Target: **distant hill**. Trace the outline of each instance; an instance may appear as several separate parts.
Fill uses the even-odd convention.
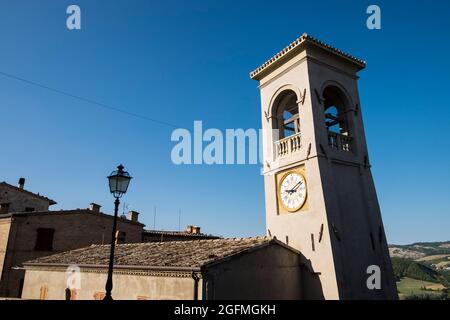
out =
[[[393,269],[399,291],[400,297],[404,299],[426,299],[430,298],[449,299],[450,277],[450,241],[445,242],[420,242],[407,245],[389,245],[389,250],[391,257]]]
[[[426,256],[446,254],[450,255],[450,241],[445,242],[419,242],[407,245],[389,245],[389,249],[391,257],[398,257],[412,259],[418,259],[422,258]]]

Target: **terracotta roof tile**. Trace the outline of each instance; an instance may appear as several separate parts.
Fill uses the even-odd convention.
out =
[[[175,231],[155,230],[144,230],[144,235],[155,236],[161,236],[159,235],[166,236],[171,236],[195,238],[205,238],[216,239],[221,237],[203,233],[192,233],[184,231]]]
[[[129,244],[117,245],[115,253],[115,266],[121,266],[166,267],[182,267],[191,268],[200,267],[208,263],[225,258],[232,255],[258,247],[276,240],[265,237],[258,237],[254,238],[219,239],[211,240],[203,240],[160,242]],[[25,263],[29,265],[43,264],[45,265],[49,264],[68,265],[74,264],[81,265],[104,266],[108,265],[110,248],[110,245],[93,245],[88,247],[39,258]]]
[[[342,51],[313,37],[305,33],[304,34],[291,43],[264,63],[259,67],[250,73],[250,78],[254,79],[263,71],[286,55],[294,49],[300,46],[301,44],[310,43],[341,56],[357,64],[361,67],[365,67],[366,62]]]

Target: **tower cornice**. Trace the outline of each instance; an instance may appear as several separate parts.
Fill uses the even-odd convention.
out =
[[[324,50],[337,56],[356,66],[357,71],[365,68],[366,64],[364,60],[357,58],[334,47],[305,33],[295,40],[260,66],[250,73],[250,77],[255,80],[261,80],[263,77],[298,53],[307,48],[307,46],[312,46]]]

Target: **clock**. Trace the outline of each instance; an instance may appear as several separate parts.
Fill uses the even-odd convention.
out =
[[[307,194],[306,181],[304,177],[301,173],[294,171],[290,171],[285,174],[281,179],[279,183],[278,192],[278,196],[279,202],[284,209],[289,212],[295,212],[301,209],[305,203]]]

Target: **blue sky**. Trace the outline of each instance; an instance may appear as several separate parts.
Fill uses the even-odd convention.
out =
[[[194,120],[202,120],[205,128],[260,128],[259,95],[256,82],[249,79],[248,73],[304,32],[368,61],[367,69],[360,73],[360,95],[374,177],[389,243],[450,240],[450,168],[449,101],[445,98],[450,85],[449,26],[450,5],[448,1],[287,1],[86,1],[33,1],[1,0],[0,5],[0,72],[4,72],[148,117],[191,128]],[[0,179],[15,184],[20,176],[27,177],[27,188],[58,200],[57,208],[86,208],[92,200],[103,205],[105,211],[112,212],[113,203],[105,177],[122,161],[135,178],[124,200],[130,208],[141,212],[141,218],[149,228],[153,228],[153,207],[157,207],[156,228],[178,229],[178,210],[182,210],[181,225],[198,224],[206,232],[227,236],[250,236],[264,234],[265,224],[263,184],[259,166],[174,166],[170,160],[172,128],[102,108],[0,75],[0,105],[2,146],[0,160]],[[377,3],[382,9],[382,30],[370,31],[365,27],[366,7]],[[66,27],[66,7],[71,4],[80,5],[82,13],[82,31],[69,31]]]

